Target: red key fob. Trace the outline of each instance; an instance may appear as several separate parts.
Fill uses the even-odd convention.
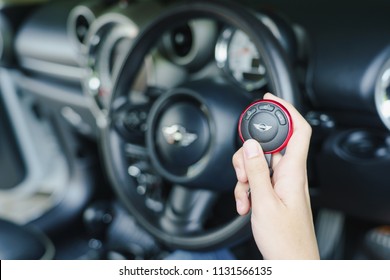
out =
[[[281,104],[272,100],[263,99],[255,102],[248,106],[243,112],[240,117],[238,128],[240,138],[243,142],[249,139],[254,139],[259,142],[266,156],[269,166],[271,160],[270,156],[274,153],[282,151],[286,146],[292,134],[293,128],[292,120],[289,111]]]

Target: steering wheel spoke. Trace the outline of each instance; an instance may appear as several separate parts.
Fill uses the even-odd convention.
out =
[[[176,185],[172,189],[168,198],[163,214],[160,219],[160,224],[164,231],[177,235],[190,234],[195,232],[199,232],[203,230],[204,223],[209,215],[218,197],[217,193],[208,190],[194,189],[190,189],[182,186]]]
[[[135,145],[141,146],[145,146],[145,133],[147,129],[147,119],[150,107],[149,104],[133,105],[131,102],[127,101],[120,105],[114,112],[111,116],[112,124],[113,126],[124,139],[124,141]]]

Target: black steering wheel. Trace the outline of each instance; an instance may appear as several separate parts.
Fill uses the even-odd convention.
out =
[[[133,44],[118,75],[115,85],[107,123],[103,130],[102,139],[102,148],[104,160],[111,182],[118,196],[128,210],[146,230],[168,247],[192,250],[205,250],[233,244],[248,236],[250,232],[250,216],[240,217],[236,215],[219,223],[208,222],[218,214],[213,213],[213,207],[216,203],[225,204],[221,200],[224,195],[233,198],[233,191],[236,181],[231,159],[238,146],[237,125],[240,114],[251,101],[247,92],[222,77],[204,78],[184,82],[178,87],[165,90],[143,106],[135,105],[129,93],[134,84],[147,55],[158,44],[162,34],[186,23],[190,20],[208,19],[240,29],[248,35],[256,46],[266,68],[269,88],[273,93],[297,105],[297,86],[290,63],[283,49],[270,31],[255,15],[238,4],[226,1],[190,1],[172,8],[157,18],[141,32]],[[133,133],[127,129],[126,120],[129,114],[143,109],[147,114],[146,129]],[[157,187],[160,199],[154,200],[146,194],[155,192]],[[235,213],[235,208],[226,202],[227,212]]]

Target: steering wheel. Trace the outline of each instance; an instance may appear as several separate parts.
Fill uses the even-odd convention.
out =
[[[290,63],[283,49],[268,28],[252,13],[236,3],[215,0],[187,2],[171,8],[157,18],[142,31],[133,44],[116,79],[106,126],[102,130],[102,149],[104,162],[111,182],[117,195],[127,209],[145,229],[166,246],[190,250],[208,250],[237,243],[250,234],[250,215],[243,217],[235,215],[218,223],[207,222],[215,215],[213,208],[217,202],[224,204],[221,199],[227,192],[233,201],[233,192],[236,180],[231,161],[232,156],[238,147],[237,124],[241,112],[252,101],[247,92],[222,77],[204,78],[184,82],[180,86],[159,92],[158,97],[141,106],[135,105],[129,93],[150,50],[157,45],[162,34],[186,23],[190,20],[207,19],[232,26],[245,32],[256,46],[266,68],[268,84],[273,93],[296,105],[297,105],[297,86]],[[147,112],[146,129],[142,133],[127,130],[126,121],[128,115],[138,110]],[[160,200],[153,200],[146,194],[156,189],[160,196]]]

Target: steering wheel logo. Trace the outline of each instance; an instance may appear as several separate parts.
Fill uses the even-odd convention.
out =
[[[163,135],[167,143],[172,145],[174,144],[178,145],[182,147],[186,147],[193,143],[198,137],[196,134],[187,132],[187,130],[182,126],[175,124],[170,126],[166,126],[162,128]]]

